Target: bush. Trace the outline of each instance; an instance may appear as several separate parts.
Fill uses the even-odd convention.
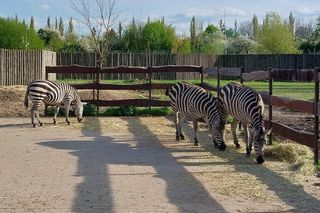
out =
[[[54,116],[55,111],[55,107],[48,107],[46,113],[45,111],[45,115],[50,116]],[[65,111],[63,107],[60,107],[58,114],[58,116],[61,116],[66,114],[64,113]]]
[[[83,116],[95,116],[97,113],[97,106],[93,104],[86,104],[88,105],[84,105],[83,114]]]
[[[108,109],[100,115],[109,116],[139,116],[144,115],[163,116],[172,114],[170,109],[166,107],[158,108],[151,108],[151,110],[148,109],[150,108],[139,108],[132,106],[124,106],[120,107],[112,107]]]

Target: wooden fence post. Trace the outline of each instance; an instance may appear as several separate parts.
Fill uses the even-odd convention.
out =
[[[242,65],[240,68],[240,83],[243,84],[243,74],[244,68]]]
[[[200,78],[201,83],[201,87],[203,87],[203,79],[204,81],[203,76],[204,78],[203,73],[203,67],[201,67],[200,70],[200,76],[201,80]]]
[[[97,67],[96,68],[96,76],[97,92],[97,100],[96,98],[97,102],[96,102],[97,104],[97,114],[99,114],[99,107],[100,103],[99,105],[100,95],[100,79],[101,67],[99,66]]]
[[[220,91],[220,68],[218,65],[217,70],[217,95],[219,101]]]
[[[268,144],[271,145],[272,143],[272,100],[271,102],[272,98],[272,96],[273,90],[272,92],[273,86],[273,81],[272,72],[272,68],[270,68],[272,67],[268,68],[269,80],[269,119],[270,125],[269,127],[271,130],[270,134],[268,138]]]
[[[318,148],[319,130],[319,75],[319,69],[318,67],[314,69],[314,73],[315,91],[314,89],[315,94],[314,113],[314,164],[317,164],[318,162]]]
[[[4,52],[1,48],[0,51],[0,86],[4,86],[4,74],[3,76],[4,71],[3,70],[4,56],[3,52]]]
[[[149,89],[148,93],[149,91],[149,113],[151,110],[151,105],[152,91],[152,70],[149,66],[148,68],[148,72],[149,82],[149,86],[148,91]]]

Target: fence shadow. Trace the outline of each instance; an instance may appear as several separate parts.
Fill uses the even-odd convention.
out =
[[[180,212],[227,212],[182,165],[176,162],[176,160],[168,150],[162,146],[157,136],[148,130],[147,126],[143,125],[140,121],[136,122],[129,120],[127,124],[132,137],[120,136],[112,137],[103,135],[101,128],[101,124],[98,118],[92,118],[97,125],[96,131],[88,130],[88,121],[82,130],[82,134],[85,136],[84,140],[39,142],[39,144],[57,149],[70,150],[70,154],[76,156],[78,160],[77,172],[74,177],[79,177],[84,179],[76,185],[76,195],[73,202],[73,206],[72,210],[75,212],[107,212],[124,211],[121,206],[128,206],[128,202],[132,202],[145,194],[143,193],[147,190],[145,186],[139,186],[142,191],[127,191],[131,184],[130,179],[131,172],[125,174],[113,169],[123,166],[142,166],[151,167],[154,172],[149,172],[135,175],[145,175],[154,180],[160,179],[166,186],[166,198]],[[150,206],[146,206],[146,211],[149,207],[151,213],[155,207],[166,211],[167,204],[155,199]],[[117,195],[128,197],[131,194],[132,199],[122,200],[114,200]],[[153,195],[163,192],[160,191],[154,191],[153,187],[150,189]],[[124,180],[124,185],[119,188],[119,179]],[[148,136],[140,134],[142,129]],[[134,210],[135,203],[131,206]]]
[[[281,201],[285,203],[289,206],[294,208],[290,211],[297,212],[318,212],[320,208],[320,200],[307,193],[302,187],[293,183],[284,177],[274,171],[271,170],[262,165],[257,165],[253,159],[246,159],[244,153],[240,153],[229,147],[234,146],[232,142],[228,142],[226,151],[224,152],[219,152],[213,148],[212,144],[208,140],[201,146],[206,150],[220,158],[226,159],[227,157],[228,162],[216,162],[204,163],[198,162],[185,164],[190,166],[211,165],[217,165],[222,164],[227,166],[229,165],[233,166],[236,172],[247,173],[253,175],[259,179],[263,183],[267,185],[269,190],[273,191],[277,195]],[[228,157],[227,152],[232,152],[232,158]],[[168,120],[172,121],[172,125],[174,126],[173,119],[166,117]],[[209,131],[205,131],[204,135],[209,135]],[[173,131],[172,137],[174,137],[174,133]],[[242,146],[246,146],[243,143]]]

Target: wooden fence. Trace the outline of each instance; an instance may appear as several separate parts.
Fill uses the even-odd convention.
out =
[[[0,86],[17,85],[24,85],[28,84],[32,80],[39,79],[43,79],[45,76],[45,65],[55,65],[56,58],[54,52],[37,50],[32,50],[28,51],[22,50],[16,50],[0,49]]]
[[[286,74],[288,80],[294,80],[296,75],[292,70],[303,69],[312,69],[315,67],[320,67],[320,54],[304,54],[282,55],[270,55],[266,54],[260,55],[216,55],[194,54],[184,55],[178,54],[156,53],[133,53],[111,52],[107,56],[107,60],[104,66],[107,67],[130,66],[141,66],[146,67],[172,65],[192,65],[204,67],[243,67],[243,72],[248,73],[253,71],[266,70],[270,67],[275,67],[288,70]],[[14,50],[0,49],[0,86],[13,85],[21,84],[25,85],[32,80],[45,78],[44,70],[45,66],[64,65],[71,65],[76,64],[86,66],[96,66],[97,58],[94,53],[57,53],[48,51],[18,50]],[[198,72],[181,72],[177,73],[173,72],[171,73],[160,73],[152,75],[153,79],[166,80],[187,80],[201,78]],[[105,73],[102,76],[103,79],[125,80],[132,79],[148,79],[147,73]],[[57,76],[58,79],[72,78],[73,79],[94,79],[93,75],[86,73],[59,73]],[[305,80],[308,81],[313,79],[309,75]],[[56,77],[52,75],[52,80]]]
[[[260,92],[261,97],[266,105],[269,105],[268,112],[269,116],[264,121],[266,128],[273,130],[269,137],[269,144],[272,144],[272,134],[278,135],[303,145],[305,145],[313,149],[314,153],[314,163],[317,164],[319,160],[318,153],[319,155],[319,117],[320,113],[319,90],[319,68],[315,68],[311,70],[297,70],[273,69],[271,68],[267,71],[262,71],[247,73],[242,73],[242,69],[238,68],[216,68],[211,68],[204,71],[206,73],[217,76],[217,86],[212,88],[217,88],[219,92],[220,79],[221,75],[239,77],[242,84],[243,81],[260,80],[269,80],[269,88],[268,92]],[[273,95],[273,80],[288,80],[286,75],[282,75],[289,72],[296,73],[294,81],[305,81],[307,77],[312,79],[315,83],[314,96],[314,101],[305,101],[276,96]],[[313,133],[307,132],[299,131],[280,123],[273,121],[273,107],[280,107],[298,111],[313,115],[314,117]],[[204,83],[205,88],[211,89],[211,87]],[[309,76],[312,75],[312,78]]]
[[[200,76],[200,86],[211,91],[218,91],[219,95],[220,75],[236,76],[239,77],[241,82],[246,79],[256,80],[256,76],[260,81],[262,76],[269,80],[269,92],[260,92],[265,104],[269,105],[269,118],[265,122],[266,128],[272,128],[272,133],[278,135],[314,149],[314,162],[318,164],[319,128],[319,116],[320,112],[319,91],[319,68],[313,69],[313,73],[315,85],[315,98],[313,102],[309,101],[304,101],[275,96],[272,93],[274,78],[279,78],[281,72],[285,71],[282,69],[271,69],[267,72],[259,73],[259,75],[253,72],[244,77],[243,74],[243,68],[219,68],[203,69],[201,66],[169,66],[147,67],[117,67],[101,69],[97,67],[69,66],[46,67],[46,74],[47,78],[50,73],[89,73],[95,76],[95,82],[87,84],[74,84],[73,86],[78,89],[91,89],[97,91],[97,95],[91,100],[84,100],[99,106],[141,106],[145,107],[158,106],[170,106],[169,101],[156,100],[152,99],[152,90],[157,89],[165,89],[172,86],[171,84],[152,83],[152,74],[162,72],[183,72],[198,73]],[[285,125],[276,122],[272,120],[272,114],[273,106],[278,107],[284,107],[290,109],[297,110],[314,115],[314,129],[313,134],[295,130]],[[104,84],[100,83],[100,76],[104,73],[141,73],[149,75],[149,82],[144,84],[124,85]],[[107,100],[100,100],[99,95],[99,90],[147,90],[149,93],[149,99]],[[210,85],[204,82],[204,74],[213,75],[217,75],[218,78],[217,85]],[[269,137],[270,143],[272,136]]]
[[[71,84],[77,89],[89,89],[95,91],[92,99],[84,101],[94,104],[98,106],[126,106],[130,105],[135,106],[144,106],[142,107],[150,106],[170,106],[169,102],[167,101],[156,100],[152,99],[152,90],[159,89],[166,89],[174,84],[152,83],[153,75],[157,75],[159,73],[182,73],[186,72],[195,73],[202,73],[202,67],[186,65],[187,66],[164,66],[142,67],[130,67],[126,66],[114,67],[110,67],[101,69],[98,67],[87,67],[75,65],[70,66],[56,66],[52,67],[48,66],[46,69],[46,78],[50,74],[56,73],[57,74],[61,73],[76,74],[89,74],[93,76],[93,83],[85,84]],[[101,76],[106,73],[111,74],[143,74],[147,75],[148,83],[140,84],[126,85],[108,84],[100,83]],[[147,90],[149,94],[149,99],[137,99],[115,100],[100,100],[99,94],[101,90]]]

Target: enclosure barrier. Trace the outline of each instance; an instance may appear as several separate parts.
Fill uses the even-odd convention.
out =
[[[313,79],[315,83],[315,97],[314,102],[291,99],[277,96],[273,96],[272,92],[273,86],[273,80],[288,80],[281,77],[289,70],[277,69],[269,69],[269,71],[260,71],[248,73],[243,73],[243,68],[222,67],[204,68],[197,66],[175,66],[139,67],[124,67],[126,66],[105,68],[101,69],[97,67],[87,67],[76,65],[70,66],[62,66],[46,67],[46,79],[50,73],[88,73],[94,76],[92,83],[86,84],[72,84],[77,89],[89,89],[94,91],[92,100],[83,100],[98,106],[140,106],[144,107],[159,106],[170,106],[169,101],[157,100],[152,99],[152,90],[157,89],[166,89],[174,84],[152,83],[152,74],[159,72],[187,72],[200,73],[200,86],[210,91],[217,91],[219,96],[220,81],[220,77],[225,75],[228,76],[239,77],[241,83],[251,80],[269,80],[269,92],[259,92],[265,104],[269,105],[269,119],[265,119],[265,126],[272,129],[272,133],[278,135],[309,147],[314,150],[314,162],[318,163],[318,143],[319,126],[318,126],[320,110],[319,97],[319,67],[312,70],[290,70],[290,72],[295,72],[295,80],[304,80],[306,76],[310,76],[310,72],[313,73]],[[304,132],[295,130],[285,125],[276,122],[272,120],[272,106],[279,107],[284,107],[290,109],[297,110],[314,115],[314,129],[313,133]],[[120,85],[100,83],[100,76],[105,73],[144,73],[148,74],[148,83],[129,85]],[[100,90],[147,90],[150,98],[146,99],[108,100],[100,100],[99,94]],[[213,75],[217,76],[217,86],[210,85],[204,82],[204,75]],[[271,143],[271,134],[269,139]]]
[[[210,68],[203,72],[217,76],[217,88],[220,88],[220,79],[221,75],[240,77],[240,82],[242,83],[246,81],[259,80],[268,80],[269,86],[268,92],[259,92],[265,104],[269,106],[268,113],[270,118],[263,120],[267,129],[272,129],[271,133],[269,136],[269,144],[272,144],[272,134],[280,136],[300,144],[305,145],[313,149],[314,153],[314,163],[317,164],[319,159],[318,157],[319,151],[319,116],[320,112],[319,91],[319,68],[295,70],[291,69],[273,69],[271,68],[267,71],[257,71],[249,73],[243,73],[241,68],[233,68],[228,71],[224,71],[225,68],[216,68]],[[273,95],[273,80],[288,81],[287,73],[291,73],[289,78],[295,81],[308,81],[313,80],[315,84],[314,95],[314,101],[305,101],[276,96]],[[314,115],[314,122],[313,133],[299,131],[277,122],[273,121],[272,116],[273,107],[281,107]]]

